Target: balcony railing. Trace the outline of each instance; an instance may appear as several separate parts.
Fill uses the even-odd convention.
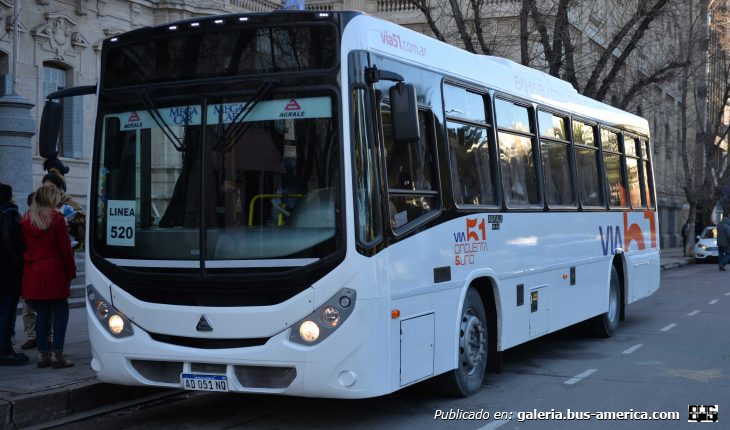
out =
[[[413,4],[406,0],[377,0],[377,13],[400,12],[407,12],[416,10],[416,8]]]

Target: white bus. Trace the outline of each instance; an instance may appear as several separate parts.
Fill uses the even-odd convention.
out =
[[[376,397],[434,377],[447,393],[465,397],[480,389],[487,369],[497,369],[501,351],[585,320],[602,336],[610,336],[623,318],[626,305],[653,293],[659,286],[659,243],[648,121],[579,95],[568,83],[504,59],[471,54],[394,24],[357,12],[279,12],[203,18],[129,32],[104,40],[99,86],[74,91],[97,93],[98,109],[90,188],[86,273],[92,366],[103,382],[187,389],[344,398]],[[48,151],[58,108],[48,102],[41,145]]]

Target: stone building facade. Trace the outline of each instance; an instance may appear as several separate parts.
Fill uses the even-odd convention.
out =
[[[258,12],[279,9],[280,3],[275,0],[15,0],[22,2],[19,20],[20,48],[17,88],[19,94],[36,105],[31,114],[39,121],[45,95],[62,87],[97,83],[101,41],[106,38],[133,29],[197,16],[235,12]],[[686,205],[681,186],[683,173],[678,154],[682,100],[677,79],[650,84],[625,108],[648,118],[653,135],[655,168],[662,246],[676,246],[682,241],[678,233],[686,217]],[[70,193],[85,199],[93,133],[95,106],[92,96],[64,105],[64,122],[61,141],[61,160],[72,169],[67,177]],[[576,63],[588,69],[597,52],[606,48],[613,31],[620,25],[614,0],[602,0],[594,2],[580,2],[589,6],[574,9],[569,19],[571,36],[576,43]],[[648,75],[652,60],[679,52],[682,29],[688,15],[694,13],[680,5],[678,9],[668,13],[655,23],[656,31],[650,32],[629,60],[622,81]],[[483,2],[483,27],[495,54],[519,61],[519,8],[522,1],[488,0]],[[432,34],[421,12],[408,0],[309,0],[306,9],[327,11],[360,10],[428,34]],[[4,87],[9,88],[11,66],[13,0],[0,0],[0,40],[0,95]],[[42,161],[34,144],[33,172],[34,186],[39,184],[42,174]],[[447,14],[441,14],[446,34],[456,34]],[[603,101],[615,103],[623,88],[617,88]],[[538,40],[530,38],[531,46],[539,46]],[[694,130],[688,130],[689,136],[694,136]],[[638,5],[640,1],[623,3]],[[620,47],[614,55],[621,55]],[[460,44],[455,36],[453,43]]]
[[[0,96],[11,93],[14,1],[19,1],[18,29],[19,33],[16,91],[20,96],[34,104],[31,114],[39,125],[46,94],[62,88],[80,85],[93,85],[97,83],[101,44],[104,39],[129,30],[198,16],[242,12],[258,12],[278,9],[280,4],[264,0],[0,0]],[[86,202],[89,162],[91,156],[96,104],[92,96],[69,99],[64,104],[64,116],[59,143],[59,159],[71,169],[66,177],[69,192],[80,201]],[[33,187],[39,186],[44,173],[42,167],[43,159],[38,155],[37,134],[33,141]],[[15,196],[19,200],[25,200],[23,196]]]

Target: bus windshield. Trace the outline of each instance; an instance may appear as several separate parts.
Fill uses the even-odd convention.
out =
[[[206,267],[229,267],[257,265],[249,260],[288,259],[282,265],[306,265],[334,252],[339,234],[340,180],[339,136],[332,93],[302,91],[271,95],[260,90],[255,97],[217,97],[155,101],[148,97],[137,105],[124,105],[114,109],[102,109],[103,127],[100,144],[94,242],[96,250],[102,257],[120,259],[179,260],[194,268],[200,259],[207,260]]]

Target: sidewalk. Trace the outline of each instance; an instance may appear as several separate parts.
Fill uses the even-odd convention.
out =
[[[159,393],[165,391],[157,388],[120,386],[102,383],[96,379],[95,372],[90,368],[91,354],[87,328],[86,313],[82,296],[71,309],[66,338],[65,353],[76,365],[68,369],[36,368],[36,350],[22,351],[30,356],[30,364],[23,366],[0,366],[0,429],[13,429],[37,425],[112,404]],[[692,263],[694,259],[682,257],[681,248],[661,250],[661,269],[666,270]],[[16,326],[16,350],[20,352],[19,345],[25,342],[21,316],[18,315]]]

